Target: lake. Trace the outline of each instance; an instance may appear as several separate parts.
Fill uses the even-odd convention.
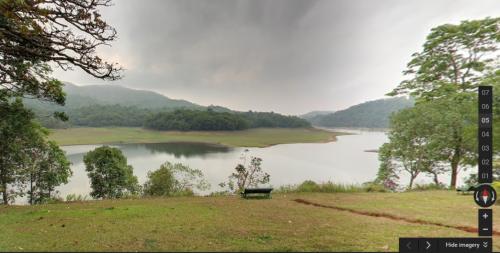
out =
[[[338,141],[327,143],[290,144],[282,144],[264,148],[249,148],[248,156],[255,156],[263,159],[261,167],[264,171],[271,175],[270,185],[277,186],[288,184],[297,184],[307,180],[312,180],[318,182],[332,181],[338,183],[355,183],[360,184],[374,179],[379,168],[378,154],[373,152],[365,152],[364,150],[376,149],[386,142],[387,138],[384,132],[372,132],[352,130],[337,130],[336,131],[356,133],[355,135],[338,136]],[[146,181],[147,172],[159,169],[160,165],[168,161],[172,163],[181,163],[195,169],[200,169],[211,184],[211,190],[197,193],[204,195],[214,191],[224,190],[218,184],[222,182],[227,182],[230,174],[234,172],[236,165],[243,161],[239,159],[245,148],[241,147],[227,147],[203,143],[170,142],[172,143],[118,144],[108,145],[120,149],[134,168],[134,173],[138,178],[141,185]],[[68,194],[89,195],[91,190],[90,185],[83,162],[83,156],[89,151],[101,146],[102,145],[87,145],[65,146],[60,147],[66,151],[68,160],[73,163],[71,167],[74,174],[67,185],[57,187],[61,197],[65,198]],[[423,175],[418,178],[416,182],[432,182]],[[439,179],[446,184],[450,182],[449,176],[443,175]],[[407,185],[408,177],[404,174],[401,179],[402,184]],[[458,185],[462,184],[462,179],[465,174],[462,171],[459,175]],[[16,201],[18,205],[23,202]]]

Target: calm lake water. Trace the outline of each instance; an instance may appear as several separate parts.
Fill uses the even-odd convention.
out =
[[[312,180],[318,182],[330,181],[340,183],[361,183],[375,179],[379,165],[378,154],[364,151],[378,148],[388,140],[384,132],[371,132],[351,130],[336,130],[358,134],[339,136],[337,142],[323,143],[295,144],[284,144],[263,148],[249,148],[248,156],[256,156],[262,158],[262,167],[264,171],[271,175],[270,185],[275,186],[300,183],[306,180]],[[217,185],[227,181],[237,164],[241,162],[239,158],[245,149],[241,147],[233,148],[201,143],[192,143],[175,142],[171,143],[129,144],[118,144],[108,145],[120,149],[134,168],[134,173],[138,178],[141,185],[146,181],[147,172],[159,169],[160,165],[168,161],[172,163],[181,163],[195,169],[200,169],[211,184],[211,190],[197,193],[204,195],[214,191],[224,190]],[[79,145],[60,147],[66,151],[68,160],[74,163],[71,167],[74,174],[69,183],[58,187],[61,197],[65,198],[68,194],[89,195],[91,190],[90,185],[83,162],[83,156],[89,151],[103,145]],[[424,176],[420,176],[416,182],[431,182]],[[440,180],[448,184],[449,176],[441,175]],[[402,175],[401,183],[408,184],[408,176]],[[465,174],[460,172],[458,184],[462,184],[462,178]],[[22,204],[23,200],[16,203]]]

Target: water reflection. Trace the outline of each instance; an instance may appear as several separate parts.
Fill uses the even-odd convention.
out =
[[[164,153],[165,154],[173,155],[177,159],[184,157],[185,158],[199,157],[206,158],[208,154],[221,153],[226,153],[233,152],[234,148],[213,144],[204,143],[182,142],[173,142],[169,143],[152,143],[140,144],[140,146],[150,151],[152,155]]]

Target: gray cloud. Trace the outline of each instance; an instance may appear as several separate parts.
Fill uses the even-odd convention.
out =
[[[115,6],[102,10],[103,17],[119,32],[119,39],[110,47],[99,49],[105,59],[119,62],[126,67],[125,78],[117,84],[136,89],[153,90],[172,98],[181,98],[203,105],[216,104],[239,110],[273,111],[288,114],[301,114],[313,110],[339,110],[364,101],[382,98],[403,80],[402,72],[412,53],[419,50],[431,28],[444,23],[456,23],[462,20],[483,18],[487,16],[500,16],[500,4],[496,1],[415,0],[411,1],[383,0],[374,1],[350,0],[306,1],[249,1],[245,0],[215,1],[182,0],[168,1],[143,1],[121,0],[115,2]],[[81,85],[103,83],[84,75],[81,71],[67,72],[56,70],[55,77]]]

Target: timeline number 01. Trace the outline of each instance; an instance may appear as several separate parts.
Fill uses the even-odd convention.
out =
[[[488,173],[481,173],[482,180],[483,179],[487,179],[489,175]]]

